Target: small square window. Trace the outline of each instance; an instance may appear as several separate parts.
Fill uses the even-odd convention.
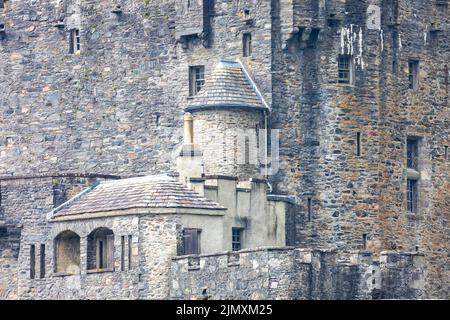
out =
[[[202,88],[204,86],[205,82],[205,67],[203,66],[191,66],[189,69],[189,95],[192,96],[196,95]]]
[[[350,55],[339,55],[338,60],[338,83],[347,84],[353,84],[354,72],[353,67],[353,63]]]
[[[242,249],[242,228],[232,228],[232,251],[238,251]]]
[[[201,230],[199,229],[184,229],[183,232],[184,255],[196,255],[200,254],[200,238]]]
[[[413,90],[417,90],[418,88],[418,83],[419,65],[419,61],[417,60],[410,60],[408,65],[409,67],[409,89]]]

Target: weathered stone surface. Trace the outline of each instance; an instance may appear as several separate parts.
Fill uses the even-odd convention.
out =
[[[5,23],[6,33],[0,39],[0,176],[34,174],[58,175],[73,172],[130,176],[174,170],[176,149],[181,143],[182,110],[188,105],[188,66],[201,64],[209,74],[221,58],[234,58],[242,56],[242,32],[252,32],[253,53],[251,58],[241,58],[272,109],[269,126],[280,130],[281,171],[270,179],[275,192],[293,195],[300,204],[294,213],[295,221],[288,226],[290,240],[301,246],[336,246],[343,249],[362,249],[363,235],[367,235],[367,247],[377,255],[384,250],[418,250],[424,253],[425,297],[448,298],[448,238],[449,198],[448,160],[444,147],[449,145],[448,72],[449,51],[448,5],[424,0],[349,0],[345,1],[245,0],[194,1],[192,9],[180,8],[182,1],[121,1],[122,15],[112,13],[112,2],[92,0],[7,1],[0,11],[0,21]],[[51,178],[1,183],[0,224],[0,252],[2,268],[13,268],[22,243],[40,243],[44,239],[34,231],[43,225],[44,214],[75,192],[58,183],[66,191],[62,193],[52,186]],[[406,136],[421,137],[419,214],[406,214]],[[337,84],[337,57],[340,53],[353,53],[355,67],[355,85]],[[408,88],[408,63],[410,59],[420,59],[419,85],[417,92]],[[15,274],[1,274],[0,296],[14,297]],[[70,28],[80,28],[81,52],[75,55],[68,54]],[[230,126],[233,130],[240,118],[252,125],[261,120],[233,113]],[[240,171],[228,164],[209,163],[213,170]],[[198,35],[180,41],[180,31],[194,30]],[[356,132],[361,132],[361,156],[356,155]],[[308,197],[312,199],[311,220],[307,212]],[[27,273],[27,261],[21,261],[20,272]],[[372,14],[381,9],[380,20]],[[199,121],[212,116],[199,114]],[[62,17],[63,28],[56,27]],[[255,168],[246,168],[243,172],[253,172]]]

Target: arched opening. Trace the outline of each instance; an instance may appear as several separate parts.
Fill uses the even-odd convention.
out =
[[[55,273],[80,274],[80,237],[74,232],[68,230],[60,233],[54,240],[55,254]]]
[[[107,228],[98,228],[93,231],[88,235],[87,244],[87,266],[88,270],[105,271],[110,271],[114,269],[114,235],[113,231]]]

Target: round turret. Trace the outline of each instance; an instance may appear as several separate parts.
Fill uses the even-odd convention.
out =
[[[194,142],[203,152],[204,170],[206,175],[219,175],[236,176],[242,179],[261,176],[260,169],[261,155],[258,146],[266,140],[262,136],[259,142],[259,130],[265,128],[266,115],[269,109],[256,86],[249,76],[242,64],[238,61],[221,61],[206,81],[205,85],[186,109],[186,111],[191,113],[194,119]]]

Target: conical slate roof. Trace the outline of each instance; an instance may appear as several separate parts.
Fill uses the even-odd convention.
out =
[[[242,64],[238,61],[221,61],[217,66],[210,76],[206,78],[205,85],[195,97],[185,110],[188,112],[195,110],[225,108],[238,108],[262,110],[268,109],[268,106],[255,84],[246,71]]]

